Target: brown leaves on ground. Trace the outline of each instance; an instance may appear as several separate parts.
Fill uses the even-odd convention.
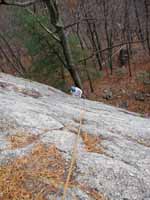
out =
[[[67,3],[68,5],[71,10],[75,9],[76,5],[77,7],[78,1],[79,0],[67,0]]]
[[[104,69],[102,78],[97,78],[92,81],[94,89],[94,93],[90,93],[89,85],[88,81],[84,82],[84,87],[87,94],[88,99],[94,100],[106,103],[106,104],[110,104],[114,106],[119,106],[123,104],[123,103],[127,103],[127,109],[130,111],[138,112],[143,114],[150,115],[150,97],[146,97],[144,101],[137,101],[135,98],[135,93],[138,92],[142,92],[145,94],[150,94],[150,85],[148,85],[144,84],[143,80],[141,80],[137,77],[141,74],[145,72],[146,73],[150,73],[150,61],[148,60],[149,61],[146,60],[141,63],[137,64],[132,64],[131,67],[132,73],[132,77],[129,77],[128,70],[128,66],[125,70],[125,74],[117,73],[118,68],[113,67],[115,68],[114,69],[113,75],[108,75],[105,71],[105,69]],[[109,90],[110,88],[113,93],[113,97],[111,100],[107,100],[103,98],[104,90]],[[122,69],[120,69],[120,73]]]

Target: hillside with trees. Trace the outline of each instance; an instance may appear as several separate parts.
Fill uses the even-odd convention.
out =
[[[27,78],[51,85],[64,91],[69,92],[70,86],[75,85],[83,89],[86,98],[94,100],[100,101],[133,111],[139,112],[146,116],[150,116],[150,4],[149,0],[66,0],[62,1],[56,0],[0,0],[0,71]]]

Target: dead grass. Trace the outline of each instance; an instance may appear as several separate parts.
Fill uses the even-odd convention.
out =
[[[30,155],[14,161],[6,166],[0,167],[0,200],[46,200],[48,194],[52,194],[54,196],[58,196],[56,195],[62,196],[62,191],[66,186],[66,193],[68,188],[72,188],[75,187],[79,188],[90,196],[96,200],[105,200],[104,196],[95,190],[90,188],[91,187],[81,185],[73,180],[72,173],[73,175],[73,165],[70,167],[68,166],[58,150],[54,145],[48,148],[41,144],[40,144],[35,147]],[[67,171],[69,171],[68,176]],[[78,199],[77,197],[74,199]]]
[[[54,145],[49,148],[44,147],[46,146],[41,145],[37,145],[33,150],[31,155],[18,159],[9,165],[8,166],[4,166],[0,168],[0,190],[2,194],[2,199],[7,200],[42,200],[46,199],[46,195],[52,193],[57,194],[64,185],[64,180],[66,169],[65,162],[60,153]]]
[[[35,135],[28,133],[19,133],[21,132],[17,133],[14,135],[8,137],[8,140],[11,144],[11,149],[22,148],[26,146],[27,145],[31,144],[37,140],[38,140],[39,137],[36,135]]]
[[[87,133],[82,133],[81,135],[84,143],[85,145],[86,150],[89,152],[100,153],[104,153],[104,149],[100,146],[101,142],[101,141],[100,137],[95,135],[91,135]]]
[[[74,180],[74,176],[73,176],[76,165],[77,153],[79,137],[82,136],[84,142],[86,147],[87,151],[91,152],[102,153],[103,151],[99,145],[101,141],[99,137],[93,136],[86,133],[81,133],[83,115],[82,113],[79,121],[80,125],[76,137],[75,143],[73,148],[72,157],[70,165],[64,160],[59,151],[54,145],[48,148],[43,144],[37,144],[35,148],[32,151],[30,155],[17,159],[11,163],[7,165],[0,167],[0,200],[47,200],[48,195],[52,194],[55,200],[57,196],[62,196],[62,200],[65,200],[66,198],[68,188],[78,188],[80,189],[96,200],[105,200],[104,196],[97,191],[93,189],[88,186],[84,186]],[[26,135],[22,133],[17,134],[12,136],[9,139],[11,143],[11,149],[14,149],[23,147],[34,142],[38,139],[38,136],[31,135],[26,133]],[[74,199],[78,199],[75,195]]]
[[[106,200],[106,196],[105,198],[104,195],[97,191],[96,190],[84,185],[81,185],[79,186],[81,190],[85,192],[95,200]]]

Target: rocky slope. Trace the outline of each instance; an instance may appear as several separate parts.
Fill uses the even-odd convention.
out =
[[[99,199],[122,200],[150,200],[150,118],[143,118],[138,114],[129,112],[125,110],[86,100],[72,97],[48,86],[1,73],[0,76],[0,175],[0,196],[6,200],[15,195],[14,188],[16,192],[20,191],[19,195],[21,195],[21,184],[28,195],[28,199],[62,199],[64,187],[70,166],[71,158],[75,160],[73,171],[68,184],[66,199],[70,200],[75,199],[88,200]],[[14,178],[19,176],[21,176],[20,180]],[[16,184],[20,184],[19,188]],[[15,180],[18,183],[14,184]]]

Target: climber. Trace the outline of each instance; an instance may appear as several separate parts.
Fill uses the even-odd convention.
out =
[[[71,88],[70,92],[72,95],[73,96],[80,97],[81,98],[82,97],[82,93],[83,93],[81,89],[77,87],[73,86],[71,86]]]

